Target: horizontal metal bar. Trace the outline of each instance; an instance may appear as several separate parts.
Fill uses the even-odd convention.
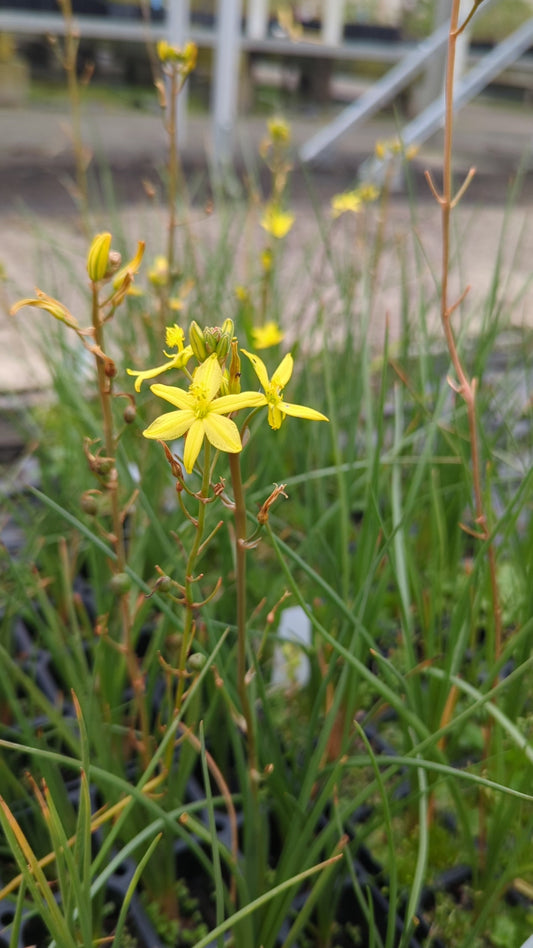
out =
[[[430,37],[418,44],[416,48],[351,105],[346,108],[331,122],[313,136],[300,150],[300,158],[304,163],[312,160],[352,126],[375,113],[398,93],[413,78],[418,74],[429,59],[446,46],[449,32],[449,24],[443,24]]]
[[[372,40],[348,41],[338,46],[330,46],[318,41],[295,41],[274,38],[256,39],[241,35],[240,47],[243,51],[291,57],[311,57],[367,61],[396,62],[413,48],[413,44],[402,42],[383,42]],[[140,20],[128,20],[120,18],[77,15],[73,17],[75,29],[81,37],[93,39],[109,39],[121,41],[145,42],[147,38],[157,41],[167,36],[167,28],[164,22],[147,24]],[[0,14],[0,31],[15,34],[46,35],[65,35],[65,25],[63,17],[58,13],[8,11],[2,10]],[[217,34],[215,22],[213,28],[196,26],[192,21],[188,37],[202,47],[212,47],[216,44]]]

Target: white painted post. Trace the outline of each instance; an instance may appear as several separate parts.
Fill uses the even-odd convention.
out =
[[[246,25],[247,36],[252,39],[264,39],[267,34],[269,9],[268,6],[268,0],[248,0],[248,5]]]
[[[423,79],[413,96],[412,113],[417,114],[427,107],[440,95],[444,95],[444,88],[446,65],[446,50],[436,57],[425,72]],[[469,26],[456,42],[456,52],[454,76],[454,82],[457,83],[466,71],[468,53],[470,38],[470,28]],[[443,23],[449,23],[450,17],[450,0],[437,0],[435,15],[435,28]],[[460,10],[459,23],[463,22],[472,7],[472,0],[462,0]]]
[[[213,76],[212,105],[213,140],[214,158],[215,163],[220,169],[227,165],[232,158],[237,109],[240,50],[240,27],[242,8],[242,0],[218,0],[218,23]]]
[[[463,33],[459,37],[456,42],[455,64],[454,75],[454,82],[457,83],[467,70],[467,61],[470,42],[471,30],[471,22]],[[463,22],[471,11],[472,5],[472,0],[462,0],[460,7],[459,24]]]
[[[324,44],[334,46],[338,45],[342,42],[344,23],[344,14],[345,0],[323,0],[322,29],[322,39]]]
[[[189,0],[168,0],[167,7],[167,40],[171,46],[183,47],[189,39],[190,21],[190,7]],[[186,83],[178,98],[177,113],[177,124],[180,147],[186,141],[187,133],[187,115],[188,83]]]

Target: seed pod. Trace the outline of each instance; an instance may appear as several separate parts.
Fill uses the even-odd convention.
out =
[[[156,584],[159,591],[166,592],[170,592],[174,584],[170,576],[165,575],[160,577]]]
[[[91,516],[95,516],[98,511],[98,504],[97,499],[95,495],[92,491],[87,491],[82,494],[80,501],[80,504],[83,511],[87,514]]]
[[[122,595],[128,592],[131,587],[131,582],[130,577],[125,573],[121,572],[113,575],[110,580],[109,587],[112,592],[118,595]]]
[[[124,422],[127,424],[133,423],[136,417],[136,409],[135,405],[129,403],[124,410],[123,415]]]
[[[111,358],[106,358],[104,365],[104,371],[107,378],[113,378],[117,375],[117,370],[115,362]]]
[[[207,659],[205,655],[198,652],[190,654],[187,660],[187,665],[188,669],[192,672],[199,673],[205,666]]]

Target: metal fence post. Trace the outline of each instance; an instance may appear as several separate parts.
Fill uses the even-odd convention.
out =
[[[237,108],[241,30],[242,0],[219,0],[218,11],[217,40],[215,50],[215,60],[213,76],[212,109],[214,161],[219,168],[229,165],[233,152]]]
[[[189,0],[167,0],[167,38],[170,45],[179,47],[183,47],[189,38],[190,12]],[[179,133],[180,145],[183,145],[187,137],[187,115],[188,83],[186,83],[178,98],[177,111],[177,126]]]
[[[268,8],[268,0],[248,0],[248,4],[246,28],[247,36],[251,39],[264,39],[267,34],[269,9]]]
[[[322,39],[325,45],[335,46],[341,43],[343,39],[344,15],[345,0],[323,0],[323,13],[322,18],[323,22],[322,31]]]

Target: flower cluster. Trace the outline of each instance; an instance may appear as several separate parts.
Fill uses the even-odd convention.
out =
[[[175,66],[180,74],[184,77],[188,76],[194,69],[197,61],[198,51],[196,44],[190,41],[186,43],[185,48],[181,48],[170,44],[164,40],[160,40],[157,45],[157,54],[160,61],[163,65],[169,64]]]
[[[181,370],[189,380],[188,389],[160,384],[151,385],[151,390],[156,396],[170,403],[176,409],[159,416],[142,432],[146,438],[164,441],[172,441],[186,435],[183,463],[187,472],[191,473],[206,439],[217,450],[233,454],[242,451],[241,434],[232,416],[242,409],[256,410],[267,406],[269,426],[278,430],[286,415],[318,421],[327,421],[326,416],[314,409],[284,401],[283,391],[293,372],[293,359],[290,353],[286,354],[270,379],[264,362],[255,354],[243,349],[241,351],[251,363],[263,391],[240,391],[241,366],[238,351],[238,342],[233,335],[233,322],[227,319],[221,327],[200,328],[193,320],[189,330],[189,345],[185,345],[184,331],[176,325],[167,328],[166,345],[177,350],[174,354],[165,353],[167,363],[145,370],[128,370],[129,374],[136,377],[135,387],[138,392],[142,383],[172,369]],[[199,363],[191,373],[187,364],[195,357]],[[225,367],[229,356],[230,360],[229,368]]]

